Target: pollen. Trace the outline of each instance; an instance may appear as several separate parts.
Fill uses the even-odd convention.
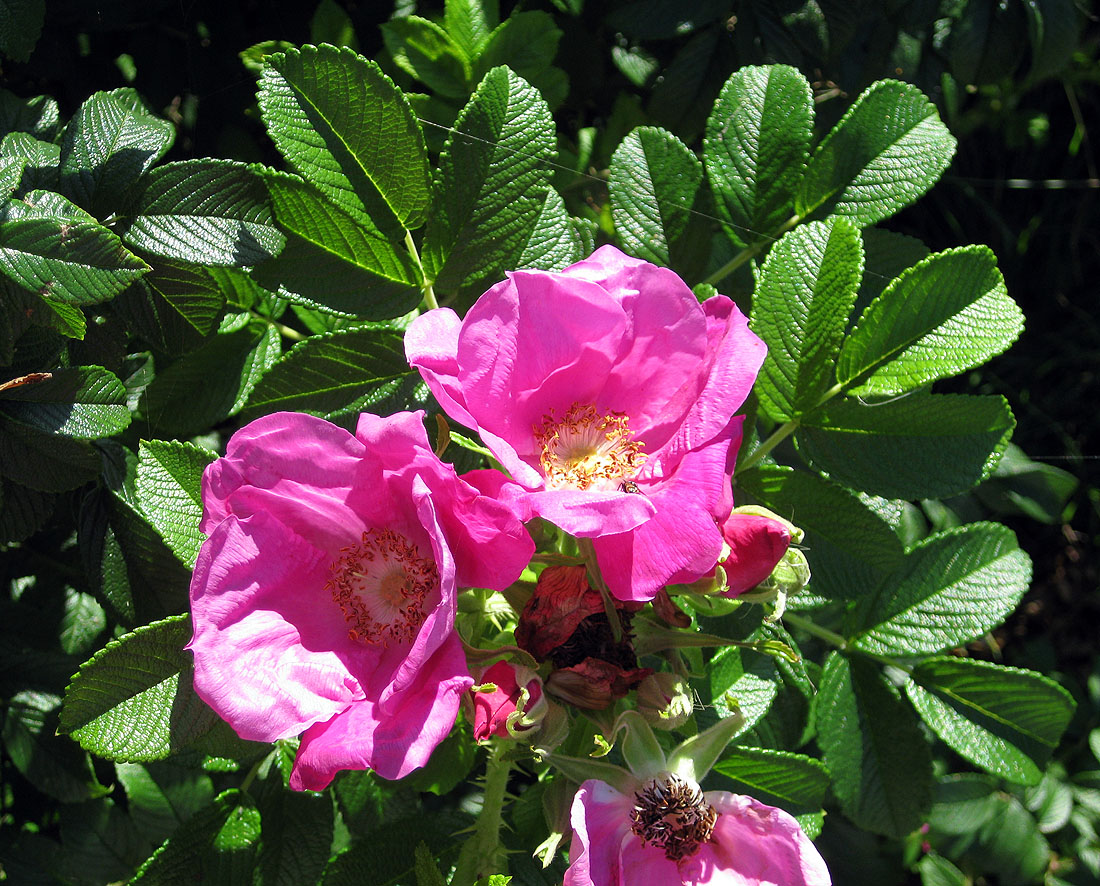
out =
[[[695,854],[700,845],[710,840],[718,816],[714,808],[707,803],[699,786],[670,772],[651,781],[635,794],[635,805],[631,812],[632,830],[642,841],[660,847],[670,861],[677,861]]]
[[[544,416],[540,425],[533,427],[535,440],[540,450],[540,465],[551,489],[608,490],[622,489],[625,483],[634,486],[633,479],[646,461],[642,443],[633,439],[627,416],[620,412],[601,413],[591,404],[574,403],[559,420],[552,412]]]
[[[370,529],[363,532],[359,541],[342,549],[339,556],[330,564],[330,576],[325,586],[342,611],[350,639],[369,645],[407,644],[412,642],[425,618],[425,600],[439,585],[439,576],[433,561],[420,556],[417,547],[401,534],[389,529]]]

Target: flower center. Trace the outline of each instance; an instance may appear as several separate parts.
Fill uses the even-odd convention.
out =
[[[417,547],[402,535],[389,529],[371,529],[363,532],[360,541],[342,549],[339,557],[330,564],[331,576],[325,586],[341,609],[349,626],[348,635],[353,641],[388,646],[390,641],[401,643],[411,642],[425,618],[424,600],[439,584],[439,577],[433,561],[420,557]]]
[[[635,805],[630,814],[633,832],[645,842],[661,847],[670,861],[678,861],[695,853],[700,845],[710,839],[718,814],[706,801],[697,784],[670,773],[651,781],[635,794]]]
[[[600,490],[614,489],[633,479],[645,461],[641,443],[633,440],[626,414],[617,412],[598,413],[594,405],[583,405],[575,403],[566,412],[563,418],[557,419],[552,412],[544,416],[541,425],[534,427],[535,439],[540,448],[540,463],[549,486],[556,489],[570,488],[584,490],[594,487]]]

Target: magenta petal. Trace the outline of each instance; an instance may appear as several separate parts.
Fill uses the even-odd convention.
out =
[[[452,633],[432,658],[422,666],[416,686],[382,704],[369,698],[327,721],[313,726],[303,736],[289,784],[296,790],[323,790],[340,769],[373,769],[384,778],[398,779],[423,766],[454,724],[462,694],[474,683],[467,673],[465,658],[458,637]]]
[[[351,646],[340,609],[323,588],[327,575],[328,557],[271,516],[260,512],[243,521],[231,516],[218,525],[200,551],[191,586],[194,635],[189,645],[195,657],[194,685],[198,694],[246,740],[270,741],[295,735],[311,724],[325,720],[363,698],[363,691],[349,668],[375,658],[372,651]]]
[[[203,476],[204,519],[201,528],[208,534],[215,524],[231,514],[243,519],[260,512],[272,513],[302,537],[313,540],[328,551],[360,533],[369,519],[382,524],[389,522],[366,491],[378,485],[367,480],[375,464],[359,441],[343,429],[321,419],[298,413],[276,413],[250,423],[231,437],[225,457],[210,464]]]
[[[823,859],[793,817],[785,811],[760,803],[750,797],[723,792],[706,792],[705,798],[719,814],[711,840],[702,846],[695,855],[680,862],[680,870],[685,883],[730,884],[734,886],[830,886],[831,878]]]
[[[656,509],[654,517],[631,532],[596,537],[593,542],[601,572],[613,596],[621,600],[649,601],[666,584],[692,581],[713,571],[722,550],[722,536],[716,521],[715,509],[723,499],[722,491],[727,483],[725,472],[728,442],[720,438],[712,444],[685,454],[674,474],[651,486],[642,485],[643,495],[648,495]]]
[[[598,537],[608,533],[627,532],[643,524],[652,517],[656,510],[654,503],[644,496],[613,491],[609,492],[581,492],[574,490],[553,490],[529,495],[531,511],[578,537]]]
[[[452,309],[440,308],[428,312],[416,318],[407,329],[404,340],[407,359],[411,366],[419,370],[425,382],[445,411],[455,420],[471,428],[476,428],[476,422],[468,413],[458,377],[458,340],[462,322]]]
[[[575,795],[571,810],[572,841],[570,845],[570,866],[564,877],[564,886],[627,886],[618,873],[619,850],[623,842],[636,840],[630,831],[629,815],[633,805],[633,798],[623,794],[600,780],[588,780],[582,784]]]

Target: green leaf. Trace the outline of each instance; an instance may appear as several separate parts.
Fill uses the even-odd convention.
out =
[[[443,97],[462,98],[468,95],[473,81],[469,60],[456,41],[443,28],[431,21],[415,15],[392,19],[381,26],[384,43],[395,64],[406,73],[429,86],[432,91]]]
[[[968,878],[951,862],[934,851],[930,851],[921,858],[917,865],[921,878],[921,886],[967,886]]]
[[[1032,81],[1053,76],[1067,68],[1078,44],[1081,21],[1079,10],[1073,0],[1034,0],[1021,5],[1028,16],[1028,30],[1031,47],[1031,66],[1027,77]]]
[[[286,240],[274,224],[263,179],[245,164],[222,160],[191,160],[162,165],[149,174],[134,216],[121,236],[128,244],[157,256],[205,265],[252,266],[278,254]]]
[[[5,136],[0,144],[0,155],[23,159],[25,166],[20,185],[21,190],[56,189],[58,176],[57,167],[60,161],[60,149],[58,145],[38,139],[26,132],[12,132]]]
[[[106,626],[106,618],[104,610],[90,594],[68,588],[65,593],[65,608],[58,625],[58,636],[59,644],[65,653],[74,656],[87,654]]]
[[[214,799],[212,782],[207,774],[170,763],[156,763],[144,764],[119,762],[115,764],[116,775],[126,794],[126,804],[134,824],[144,838],[157,846],[173,833],[177,828]]]
[[[52,494],[39,492],[5,479],[0,479],[0,546],[23,541],[39,530],[45,523],[53,512],[55,498]]]
[[[935,107],[915,86],[892,80],[874,82],[858,98],[811,156],[797,194],[796,208],[801,216],[838,214],[848,217],[858,228],[873,224],[916,200],[936,182],[947,167],[955,151],[956,141],[941,121]]]
[[[1031,563],[1027,555],[1017,547],[1015,535],[1006,527],[992,523],[974,523],[925,538],[907,553],[900,570],[875,593],[867,597],[853,634],[856,648],[882,655],[909,655],[930,654],[965,643],[998,625],[1017,606],[1031,579]]]
[[[235,331],[214,335],[209,341],[160,372],[146,390],[145,413],[149,421],[168,433],[180,436],[196,432],[238,412],[245,404],[261,374],[278,359],[280,351],[279,335],[275,328],[259,320],[253,320]],[[217,372],[211,372],[211,367],[217,367]]]
[[[311,337],[299,343],[266,371],[252,392],[242,417],[249,420],[275,411],[300,411],[330,419],[366,411],[383,414],[408,408],[413,394],[420,382],[419,374],[410,369],[404,352],[403,333],[384,326],[370,326]]]
[[[290,791],[285,786],[284,775],[288,775],[293,761],[293,752],[287,757],[280,744],[272,765],[258,793],[257,802],[261,817],[261,835],[259,853],[256,859],[260,882],[266,886],[291,886],[319,882],[322,871],[329,858],[333,840],[335,807],[329,794]]]
[[[876,587],[902,564],[903,545],[888,524],[852,492],[819,476],[782,467],[765,465],[737,476],[737,485],[759,502],[777,513],[791,515],[798,526],[806,531],[805,545],[810,552],[813,592],[828,597],[850,599],[864,596],[869,588]]]
[[[56,736],[58,696],[27,690],[17,693],[6,700],[2,736],[5,754],[19,772],[41,792],[63,802],[77,802],[108,794],[110,789],[99,784],[88,756],[69,741]]]
[[[132,334],[145,341],[153,349],[172,355],[178,355],[196,348],[216,330],[226,305],[226,297],[206,269],[167,262],[160,264],[112,301],[112,310],[123,319]]]
[[[130,253],[114,233],[92,221],[26,217],[9,218],[0,227],[0,272],[19,285],[44,297],[71,304],[90,305],[110,299],[149,269],[144,261]]]
[[[94,479],[99,472],[101,460],[95,449],[86,441],[52,434],[32,425],[17,420],[0,411],[0,474],[14,482],[40,492],[61,492],[76,488]]]
[[[1008,296],[993,253],[985,246],[967,246],[934,254],[901,274],[868,306],[840,352],[837,368],[838,381],[847,386],[856,383],[848,393],[863,395],[894,395],[910,390],[937,379],[954,375],[981,364],[1007,349],[1023,330],[1023,315],[1013,299]]]
[[[1007,401],[1001,396],[940,395],[912,392],[897,400],[868,404],[852,399],[828,404],[822,411],[808,415],[797,435],[798,452],[812,465],[839,483],[885,498],[910,500],[947,497],[971,489],[993,473],[1016,424]]]
[[[49,373],[36,373],[21,384],[6,383],[0,387],[0,412],[45,433],[77,439],[95,439],[110,436],[124,430],[130,423],[130,412],[126,404],[126,389],[115,375],[100,367],[88,366],[57,369]]]
[[[82,747],[105,759],[134,762],[162,759],[192,745],[223,721],[195,694],[192,685],[193,658],[184,648],[192,633],[188,615],[178,615],[144,626],[111,642],[81,666],[66,690],[58,731],[72,736]]]
[[[365,883],[384,884],[413,882],[416,848],[421,842],[425,843],[444,869],[448,868],[457,855],[463,840],[460,830],[473,824],[469,816],[436,812],[405,819],[391,819],[376,829],[359,837],[347,851],[333,857],[327,866],[321,881],[326,886],[361,886]]]
[[[281,291],[286,297],[331,310],[372,319],[387,319],[408,313],[420,300],[419,286],[420,274],[404,247],[398,247],[373,228],[364,224],[323,197],[320,191],[295,176],[269,172],[266,177],[279,225],[287,233],[287,244],[278,258],[260,267],[252,276],[268,289]]]
[[[404,228],[413,229],[423,224],[431,198],[431,180],[423,134],[403,94],[376,64],[349,50],[324,45],[267,56],[257,98],[268,132],[283,156],[329,199],[360,221],[369,219],[390,237],[402,237]]]
[[[473,71],[472,82],[480,81],[489,70],[497,66],[506,66],[521,78],[531,83],[549,67],[555,56],[562,33],[556,26],[553,17],[546,12],[535,10],[514,13],[494,29],[476,57]]]
[[[936,657],[921,662],[912,672],[905,688],[910,700],[925,721],[949,747],[976,765],[1011,782],[1033,785],[1042,780],[1043,770],[1074,713],[1075,704],[1069,693],[1051,679],[1029,671],[1001,666],[986,662],[948,657]]]
[[[745,719],[744,724],[737,734],[747,732],[766,715],[783,682],[773,659],[769,656],[757,654],[730,646],[719,650],[711,659],[707,669],[711,701],[719,717],[728,717],[733,713],[735,705]]]
[[[555,188],[549,187],[546,192],[541,212],[515,264],[516,269],[532,268],[541,270],[558,271],[578,261],[591,250],[585,251],[582,245],[581,236],[568,213],[563,199]]]
[[[499,0],[446,0],[444,15],[444,26],[447,33],[458,45],[466,58],[476,58],[492,32],[499,23]]]
[[[145,171],[164,155],[174,140],[175,129],[171,123],[150,114],[136,91],[128,87],[107,92],[97,92],[82,104],[67,126],[61,143],[60,166],[62,191],[97,218],[107,218],[111,213],[123,211],[131,196],[130,191]]]
[[[189,567],[193,567],[204,538],[198,527],[202,517],[201,477],[205,467],[217,457],[215,453],[189,443],[175,441],[153,440],[140,443],[136,483],[136,490],[140,508],[179,559]]]
[[[748,794],[760,802],[779,807],[796,816],[820,813],[830,782],[828,771],[820,761],[800,754],[759,748],[733,747],[728,750],[713,769],[734,781],[734,792]]]
[[[555,128],[547,105],[536,90],[505,68],[494,68],[486,76],[458,118],[441,156],[436,187],[438,204],[427,225],[423,250],[424,269],[442,291],[471,288],[501,279],[523,251],[539,221],[549,183],[548,161],[554,158]]]
[[[792,215],[795,194],[808,158],[813,119],[813,102],[809,83],[799,71],[783,64],[764,67],[744,67],[734,73],[724,85],[707,120],[703,151],[703,160],[720,218],[725,222],[724,231],[736,245],[742,246],[777,232]]]
[[[903,702],[896,688],[883,677],[876,665],[858,656],[848,660],[835,652],[826,660],[820,691],[815,700],[815,716],[824,762],[833,779],[833,789],[846,815],[863,829],[901,839],[919,826],[931,806],[933,773],[930,751],[911,709]]]
[[[354,50],[358,50],[358,40],[356,36],[353,23],[347,12],[334,0],[322,0],[317,6],[310,21],[310,42],[315,43],[328,43],[340,46],[346,46]]]
[[[636,256],[663,266],[669,265],[674,248],[686,232],[703,173],[701,164],[691,151],[671,133],[655,127],[640,127],[633,130],[616,149],[611,160],[609,186],[612,216],[618,237],[627,251]]]
[[[770,251],[759,276],[753,299],[751,326],[769,347],[756,388],[764,411],[777,421],[787,421],[813,409],[833,382],[834,366],[863,270],[863,256],[859,232],[845,220],[837,218],[824,222],[812,222],[786,234]]]
[[[129,883],[135,886],[156,886],[199,882],[220,883],[243,883],[252,881],[257,848],[261,832],[260,812],[240,790],[232,789],[221,793],[211,805],[198,812],[179,828],[145,863]]]
[[[46,11],[45,0],[3,0],[0,4],[0,53],[14,61],[21,62],[28,61],[41,33]]]
[[[18,97],[6,89],[0,89],[0,133],[25,132],[45,141],[51,141],[55,139],[59,125],[59,109],[56,101],[52,96],[42,95],[28,98]]]

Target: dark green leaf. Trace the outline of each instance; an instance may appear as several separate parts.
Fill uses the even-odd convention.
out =
[[[782,681],[772,657],[748,651],[743,652],[736,647],[731,646],[720,650],[712,657],[708,667],[709,686],[711,701],[719,717],[726,717],[739,710],[745,721],[738,734],[748,731],[767,713],[778,692]]]
[[[310,338],[298,344],[265,372],[252,392],[243,415],[247,419],[278,411],[303,411],[329,419],[366,410],[382,414],[408,408],[413,393],[420,381],[419,375],[410,369],[404,354],[403,334],[388,327],[370,327],[352,329]]]
[[[0,385],[0,413],[45,433],[76,439],[97,439],[118,433],[130,424],[130,412],[126,404],[126,390],[116,376],[97,365],[57,369],[49,373],[38,373],[24,377],[27,381],[17,384],[19,379]]]
[[[415,15],[392,19],[382,25],[382,36],[395,64],[409,75],[429,86],[431,90],[441,96],[452,98],[462,98],[468,95],[473,81],[469,59],[454,39],[443,28],[431,21]]]
[[[861,597],[877,586],[902,563],[903,553],[901,542],[887,523],[852,492],[815,475],[778,466],[763,466],[737,476],[737,484],[758,501],[779,514],[791,514],[797,524],[807,532],[805,541],[813,574],[811,588],[822,596],[850,599]]]
[[[286,240],[274,225],[263,180],[256,172],[243,164],[220,160],[192,160],[162,165],[150,173],[133,218],[121,236],[132,246],[157,256],[206,265],[253,266],[277,254]]]
[[[179,559],[189,567],[193,567],[200,547],[205,537],[198,529],[202,514],[201,477],[206,466],[214,460],[216,454],[189,443],[175,441],[153,440],[140,443],[136,483],[136,490],[140,508]]]
[[[212,782],[208,775],[169,763],[156,763],[144,764],[119,762],[114,765],[117,776],[126,793],[127,806],[134,824],[144,838],[158,845],[167,838],[184,822],[214,799]]]
[[[92,445],[83,440],[57,436],[0,413],[0,475],[38,492],[60,492],[75,488],[95,478],[100,468],[100,457]]]
[[[401,237],[403,228],[414,229],[424,222],[431,196],[431,181],[422,131],[402,93],[376,64],[348,50],[322,44],[267,57],[257,99],[270,136],[286,159],[328,198],[361,222],[369,219],[390,237]]]
[[[936,182],[947,167],[955,151],[956,140],[944,126],[934,106],[914,85],[881,79],[864,91],[811,156],[799,189],[796,206],[800,215],[844,215],[860,228],[873,224],[916,200]]]
[[[899,399],[869,404],[854,400],[837,401],[806,417],[797,439],[799,451],[808,462],[838,482],[886,498],[910,500],[951,496],[972,488],[993,473],[1016,424],[1006,400],[998,396],[942,395],[913,392]]]
[[[256,861],[261,884],[265,886],[295,886],[317,882],[330,856],[334,827],[334,805],[329,795],[309,792],[296,792],[286,789],[281,767],[272,765],[259,793],[257,803],[261,816],[261,832],[259,853]],[[287,768],[293,762],[287,758]]]
[[[720,217],[728,224],[723,229],[734,243],[742,246],[777,232],[793,214],[795,193],[808,157],[814,107],[809,82],[795,69],[782,64],[763,67],[744,67],[734,73],[724,85],[707,122],[702,158]]]
[[[7,157],[20,158],[26,163],[19,186],[20,191],[30,191],[38,189],[56,189],[58,177],[57,167],[60,159],[60,148],[54,143],[39,140],[27,132],[12,132],[5,136],[0,147],[0,155]]]
[[[1029,671],[999,666],[992,663],[947,657],[938,657],[924,660],[913,670],[905,687],[910,699],[922,717],[949,747],[985,770],[1015,783],[1037,784],[1042,777],[1042,772],[1074,713],[1075,704],[1069,693],[1052,680]]]
[[[6,89],[0,89],[0,133],[25,132],[48,142],[55,138],[59,124],[59,112],[56,100],[49,96],[42,95],[29,98],[18,97]]]
[[[775,420],[786,421],[814,409],[833,382],[834,364],[856,295],[864,264],[859,232],[844,219],[832,219],[825,222],[812,222],[786,234],[770,251],[758,278],[751,314],[751,327],[768,344],[768,353],[760,373],[757,389],[763,409]]]
[[[870,304],[842,348],[837,365],[838,382],[851,387],[849,393],[892,395],[906,392],[934,380],[954,375],[979,365],[1008,348],[1023,330],[1023,314],[1008,293],[992,252],[985,246],[970,246],[934,254],[894,279],[877,299]]]
[[[159,373],[147,390],[144,407],[148,420],[167,433],[181,436],[203,429],[239,411],[244,405],[261,374],[278,359],[280,348],[279,334],[273,327],[257,319],[234,331],[215,335],[201,347],[189,353]]]
[[[1005,527],[994,523],[974,523],[928,537],[908,552],[899,570],[874,594],[869,596],[859,616],[854,644],[860,649],[878,654],[891,655],[930,654],[965,643],[995,627],[1015,608],[1031,580],[1031,561],[1017,546],[1015,535]]]
[[[26,690],[19,692],[6,701],[2,737],[5,754],[20,773],[40,791],[63,802],[76,802],[104,795],[110,791],[97,781],[88,756],[71,742],[55,735],[57,724],[56,710],[60,700],[54,695]]]
[[[826,765],[832,777],[834,791],[846,815],[863,829],[901,839],[919,826],[931,806],[933,773],[930,753],[911,708],[903,702],[896,688],[883,677],[876,665],[857,656],[849,660],[834,652],[826,662],[821,687],[815,703],[815,718]]]
[[[232,884],[251,882],[261,830],[260,813],[240,791],[228,790],[219,795],[212,804],[195,814],[172,835],[147,861],[130,882],[134,886],[162,886],[201,882]]]
[[[523,79],[531,83],[548,68],[555,56],[562,31],[556,27],[553,17],[546,12],[536,10],[516,12],[494,29],[477,56],[471,81],[478,82],[493,67],[506,66]]]
[[[203,340],[216,330],[226,305],[226,298],[208,270],[192,266],[162,263],[113,300],[112,308],[124,321],[134,335],[144,340],[153,349],[173,355],[178,355],[198,347]]]
[[[865,268],[854,312],[857,316],[861,315],[872,301],[879,296],[890,282],[908,268],[917,264],[929,255],[929,248],[916,238],[879,228],[864,228],[861,233],[865,256]]]
[[[279,290],[289,298],[326,309],[373,319],[387,319],[408,313],[420,300],[419,285],[420,275],[404,246],[397,246],[377,231],[324,198],[320,192],[302,179],[284,174],[268,173],[267,180],[279,225],[287,233],[288,243],[279,257],[258,269],[254,276],[260,284],[272,290]]]
[[[424,269],[442,292],[474,287],[501,279],[523,251],[539,220],[549,183],[548,161],[554,159],[555,129],[547,105],[537,91],[503,67],[490,70],[458,118],[441,157],[436,187],[438,206],[428,223],[423,250]]]
[[[108,92],[97,92],[82,104],[67,126],[61,145],[60,166],[62,191],[97,218],[105,219],[113,212],[122,212],[131,199],[130,191],[144,172],[166,152],[173,142],[175,130],[171,123],[151,115],[137,92],[129,88],[121,88]]]
[[[0,53],[17,62],[27,62],[41,34],[46,11],[45,0],[3,0],[0,4]]]
[[[447,34],[458,44],[466,58],[476,58],[480,50],[499,23],[499,3],[495,0],[452,0],[445,4],[444,17],[444,26]]]
[[[54,509],[55,498],[52,494],[39,492],[2,478],[0,482],[0,545],[23,541],[38,531],[50,516]]]

